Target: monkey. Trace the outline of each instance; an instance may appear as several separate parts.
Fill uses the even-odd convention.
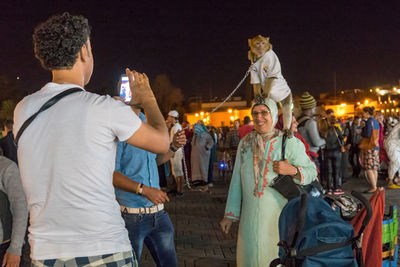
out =
[[[261,95],[266,98],[270,98],[276,102],[279,102],[282,109],[283,117],[283,132],[290,137],[294,136],[291,130],[292,112],[292,95],[291,90],[281,73],[281,68],[279,60],[277,56],[272,49],[272,44],[269,42],[270,38],[259,35],[251,39],[248,39],[248,44],[250,48],[248,52],[248,57],[252,64],[252,67],[250,72],[251,76],[251,84],[253,84],[254,96]]]

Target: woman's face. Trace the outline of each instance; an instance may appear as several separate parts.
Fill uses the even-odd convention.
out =
[[[259,133],[267,133],[271,130],[272,126],[272,117],[269,109],[264,105],[258,105],[253,108],[252,114],[254,125],[254,129]]]

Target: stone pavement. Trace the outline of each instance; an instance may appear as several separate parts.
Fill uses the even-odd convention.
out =
[[[235,254],[237,231],[238,224],[234,223],[229,235],[223,234],[219,227],[219,223],[224,213],[225,203],[229,186],[229,179],[222,180],[216,173],[215,178],[214,187],[210,189],[210,192],[186,191],[184,196],[180,198],[172,197],[170,202],[166,204],[166,208],[169,213],[175,228],[175,241],[178,258],[179,266],[197,267],[208,266],[236,266],[235,261]],[[368,189],[368,185],[365,179],[351,179],[343,185],[344,190],[349,192],[353,190],[362,191]],[[400,190],[389,190],[386,190],[386,208],[393,204],[400,205]],[[151,256],[146,248],[143,251],[140,267],[145,267],[156,266],[153,261]],[[379,180],[378,186],[385,186],[385,181]]]
[[[175,242],[178,258],[179,266],[192,267],[207,266],[220,267],[236,266],[235,254],[238,223],[234,223],[228,235],[223,234],[219,226],[219,222],[223,217],[229,184],[229,180],[224,181],[217,176],[213,187],[206,192],[194,191],[185,191],[184,196],[179,198],[173,196],[170,202],[166,204],[166,209],[170,216],[175,228]],[[153,260],[147,249],[144,248],[141,262],[139,266],[144,267],[156,266],[153,262]]]

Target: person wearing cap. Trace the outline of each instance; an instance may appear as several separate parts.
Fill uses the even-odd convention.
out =
[[[173,152],[175,152],[173,156],[170,160],[171,166],[171,171],[177,186],[176,191],[177,196],[182,196],[183,171],[182,161],[183,157],[183,150],[184,149],[180,148]],[[179,131],[182,131],[182,127],[178,120],[179,114],[176,110],[171,110],[168,114],[166,121],[167,125],[167,126],[170,130],[169,135],[170,133],[170,140],[172,143],[174,135]]]
[[[282,137],[279,130],[274,128],[278,118],[278,111],[276,103],[272,99],[257,97],[251,111],[254,123],[254,130],[248,134],[240,141],[226,205],[224,217],[220,223],[223,233],[228,234],[233,222],[240,221],[237,245],[236,259],[238,267],[257,266],[268,266],[271,261],[278,256],[278,248],[277,244],[279,240],[278,222],[280,214],[287,200],[269,185],[278,174],[291,175],[296,183],[303,184],[308,184],[315,180],[317,173],[316,167],[306,153],[304,144],[297,138],[288,138],[286,142],[285,161],[281,161]]]
[[[325,139],[320,136],[316,120],[313,117],[315,112],[316,102],[315,98],[307,92],[306,92],[301,95],[300,102],[300,106],[302,110],[301,116],[297,119],[299,124],[298,126],[298,130],[300,134],[306,141],[310,145],[310,150],[313,154],[312,157],[319,170],[320,168],[320,162],[318,158],[318,153],[320,150],[326,143]]]

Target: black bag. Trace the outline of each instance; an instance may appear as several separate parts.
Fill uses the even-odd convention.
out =
[[[347,221],[349,221],[360,211],[361,207],[361,203],[358,202],[357,199],[350,195],[344,194],[342,195],[326,195],[324,198],[330,205],[332,209],[338,211],[343,219]]]
[[[311,183],[306,185],[302,185],[296,184],[293,180],[293,176],[289,175],[279,175],[275,178],[274,178],[270,186],[279,192],[283,196],[289,200],[290,200],[303,194],[309,194],[314,197],[319,197],[323,195],[323,189],[319,182],[315,180]],[[287,135],[285,134],[282,138],[282,161],[286,160],[285,159],[285,150]]]

